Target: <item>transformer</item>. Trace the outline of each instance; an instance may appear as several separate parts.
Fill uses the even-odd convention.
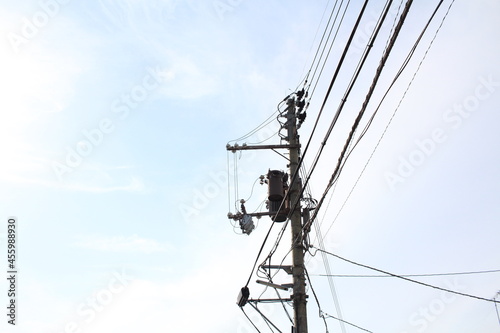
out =
[[[271,201],[282,201],[284,197],[285,193],[284,182],[284,172],[277,170],[269,170],[267,175],[268,181],[268,199]]]
[[[267,175],[268,183],[268,202],[267,204],[271,218],[276,222],[282,222],[286,221],[289,211],[289,207],[288,200],[287,198],[283,204],[281,204],[286,195],[288,188],[287,179],[288,181],[288,174],[278,170],[269,170]],[[281,211],[279,209],[281,205]]]

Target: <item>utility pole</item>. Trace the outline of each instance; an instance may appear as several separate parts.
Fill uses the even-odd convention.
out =
[[[301,180],[298,173],[300,144],[297,129],[297,117],[296,112],[295,99],[291,98],[288,101],[287,124],[288,136],[290,145],[289,152],[289,156],[290,160],[289,169],[292,180],[289,197],[290,199],[290,207],[295,210],[290,212],[290,216],[292,239],[292,254],[293,266],[292,270],[293,280],[293,296],[295,333],[307,333],[307,312],[306,307],[307,299],[305,288],[304,250],[302,244],[302,227],[300,202],[301,186]]]
[[[286,112],[280,117],[286,117],[286,121],[281,127],[287,130],[286,140],[289,144],[252,146],[235,144],[226,146],[226,150],[234,152],[240,150],[263,149],[289,149],[289,174],[292,178],[290,184],[285,193],[283,202],[270,199],[275,204],[269,203],[270,211],[265,213],[247,213],[242,199],[242,211],[235,214],[229,213],[228,218],[239,221],[243,232],[249,235],[253,228],[251,217],[271,216],[275,222],[283,222],[288,217],[291,223],[292,257],[293,266],[260,266],[269,269],[283,269],[293,277],[293,283],[289,285],[278,285],[269,282],[257,280],[258,283],[281,289],[287,290],[290,285],[293,289],[293,293],[288,301],[292,300],[294,309],[294,322],[293,333],[307,333],[307,302],[304,257],[303,234],[301,200],[302,186],[298,171],[300,160],[300,147],[299,136],[297,131],[299,126],[305,119],[305,111],[304,90],[286,98],[287,104]],[[253,300],[249,298],[250,294],[249,289],[246,285],[241,289],[237,303],[242,308],[246,303],[263,302],[283,302],[284,299]],[[269,185],[272,181],[270,178],[271,171],[268,175]],[[275,206],[281,203],[280,210]],[[278,214],[282,217],[281,221],[277,218]],[[282,180],[281,187],[287,182]],[[287,215],[282,214],[287,211]]]

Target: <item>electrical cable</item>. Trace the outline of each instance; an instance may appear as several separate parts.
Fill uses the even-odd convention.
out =
[[[280,130],[278,130],[269,137],[258,142],[250,142],[246,144],[255,145],[260,144],[267,141],[271,139],[277,134],[278,134]]]
[[[243,307],[240,307],[240,308],[248,320],[257,331],[257,332],[261,333],[261,332],[249,317],[244,310]]]
[[[373,333],[373,332],[356,325],[344,320],[333,316],[326,313],[323,313],[323,315],[330,318],[335,319],[342,322],[357,328],[364,331],[368,332]]]
[[[332,18],[334,13],[335,13],[335,9],[337,6],[338,0],[336,0],[334,5],[330,14],[328,21],[324,30],[320,41],[314,57],[307,75],[304,80],[306,83],[308,80],[309,74],[310,74],[316,62],[316,59],[318,55],[323,44],[323,41],[325,37]],[[316,75],[317,70],[325,49],[334,26],[335,26],[336,19],[338,14],[337,14],[335,19],[330,29],[330,32],[321,52],[321,55],[312,76],[311,81],[314,80],[314,76]],[[338,10],[340,11],[341,3]]]
[[[304,271],[308,281],[309,281],[309,285],[314,297],[317,304],[319,313],[319,317],[323,319],[326,331],[326,333],[328,333],[328,325],[324,316],[323,317],[323,312],[318,298],[313,286],[306,267],[304,265]]]
[[[328,139],[341,113],[349,95],[359,75],[382,26],[382,24],[389,10],[392,0],[388,0],[375,29],[370,39],[370,41],[358,65],[339,105],[325,137],[321,143],[321,147],[317,153],[309,174],[304,183],[305,184],[309,183],[310,178],[316,167]],[[359,25],[368,1],[366,0],[361,10],[350,36],[333,77],[317,117],[310,136],[303,153],[300,163],[304,158],[307,153],[318,123],[334,84],[337,75],[347,53],[347,49],[350,44]],[[291,206],[293,211],[296,207],[298,203],[293,203]]]
[[[260,178],[259,176],[254,182],[252,186],[250,196],[245,200],[243,201],[247,202],[251,198],[253,194],[254,188],[258,180],[259,182]]]
[[[228,144],[232,142],[238,142],[242,140],[244,140],[251,136],[261,129],[266,126],[273,121],[273,119],[277,111],[275,111],[267,118],[255,128],[253,130],[239,138],[232,140],[228,141]]]
[[[392,2],[393,1],[388,1],[387,6],[384,11],[379,22],[380,23],[374,32],[372,36],[372,43],[376,36],[377,36],[385,17],[386,16]],[[350,89],[347,90],[346,94],[348,94],[352,88],[353,85],[357,78],[371,47],[369,44],[370,48],[365,52],[365,55],[359,65],[357,71],[350,84]],[[293,175],[292,184],[294,181],[294,179],[296,179],[298,175],[298,172],[295,172],[295,175]],[[264,244],[263,244],[258,254],[256,262],[257,262],[259,256],[262,251],[263,247]],[[294,211],[298,202],[294,203],[293,208],[291,211]],[[356,29],[359,23],[360,15],[356,24],[355,29]],[[266,236],[264,243],[266,241],[270,232],[270,230]],[[333,127],[331,124],[328,135],[328,137],[330,132]],[[255,270],[256,263],[255,263],[253,268],[252,271],[252,275],[253,273],[254,268]],[[323,144],[323,148],[325,146],[326,140],[321,144]],[[366,5],[366,2],[365,5],[362,10],[362,12],[363,12]],[[251,278],[251,275],[247,284],[247,286]],[[343,102],[345,102],[346,98],[345,99],[344,97]],[[330,87],[330,89],[333,84],[333,81]],[[340,110],[340,108],[337,113],[338,115]],[[283,205],[283,201],[282,200],[281,206]],[[274,220],[273,222],[272,226],[273,224],[274,226]],[[299,169],[296,170],[299,171]],[[389,53],[388,51],[387,54]]]
[[[495,303],[495,307],[498,321],[499,321],[499,326],[500,324],[500,314],[498,308],[497,303]],[[494,298],[495,301],[497,297],[500,296],[500,291],[499,291]]]
[[[404,280],[431,288],[443,291],[452,293],[458,295],[475,299],[490,302],[496,303],[500,303],[500,301],[496,301],[495,299],[489,299],[478,296],[473,295],[460,292],[436,286],[419,281],[415,280],[399,275],[395,274],[379,269],[366,265],[359,263],[353,261],[327,251],[316,248],[318,251],[322,252],[354,265],[366,268],[372,270]]]
[[[328,314],[323,311],[322,311],[317,294],[316,294],[312,285],[312,282],[309,276],[307,269],[305,269],[305,273],[307,278],[308,279],[311,290],[318,306],[319,311],[319,315],[324,321],[326,328],[326,332],[328,332],[328,328],[326,320],[326,316],[352,326],[364,331],[368,332],[373,333],[373,332],[354,324],[345,320]]]
[[[256,306],[250,302],[248,303],[263,317],[265,321],[271,324],[278,332],[282,333],[282,331],[277,328]]]
[[[350,0],[349,0],[345,8],[338,26],[333,39],[331,43],[324,61],[323,62],[321,69],[315,84],[314,85],[311,94],[309,95],[309,99],[312,99],[316,90],[316,88],[319,82],[321,76],[326,65],[328,59],[341,26],[350,3]],[[339,12],[337,12],[337,14],[335,18],[334,25],[339,13],[343,3],[343,0],[339,7]],[[333,29],[334,24],[332,27],[330,31],[327,40],[327,44]],[[322,57],[326,47],[325,43],[325,47],[322,52],[321,57]],[[315,72],[318,71],[316,67]],[[319,62],[318,65],[319,67]]]
[[[383,55],[370,89],[362,109],[358,115],[354,124],[343,151],[340,157],[335,171],[330,181],[311,218],[303,225],[303,230],[307,230],[312,222],[315,218],[328,191],[332,185],[332,179],[334,179],[349,143],[352,139],[353,132],[357,127],[366,107],[367,103],[376,84],[382,68],[391,50],[397,36],[400,28],[409,9],[409,5],[412,1],[408,1],[407,5],[400,19],[400,23],[398,24],[389,44]],[[330,135],[344,105],[357,79],[370,51],[374,41],[378,35],[383,23],[392,3],[392,0],[387,2],[382,14],[372,35],[368,47],[359,63],[357,68],[345,93],[341,103],[338,108],[334,118],[331,123],[321,147],[317,154],[310,172],[305,183],[307,184],[318,162],[327,140]],[[342,317],[340,307],[332,279],[329,278],[330,289],[334,300],[339,317]],[[330,272],[328,260],[325,256],[323,259],[327,271]],[[292,212],[297,208],[297,202],[292,205]],[[345,326],[340,321],[342,330],[345,331]],[[330,88],[334,85],[332,81]],[[323,104],[325,104],[326,99]]]
[[[411,6],[413,0],[408,0],[400,17],[398,24],[395,29],[390,42],[385,50],[377,68],[374,78],[360,110],[353,124],[343,149],[337,161],[337,164],[321,198],[318,203],[318,206],[310,220],[304,225],[304,229],[307,230],[312,222],[315,218],[328,192],[338,177],[340,169],[350,143],[365,111],[380,76],[383,68],[390,54],[404,22]],[[327,135],[328,137],[333,127],[331,126]],[[321,153],[324,145],[321,148],[319,153]],[[388,7],[386,13],[388,12]]]
[[[336,183],[335,186],[331,193],[323,217],[319,223],[319,227],[316,228],[320,230],[321,230],[321,228],[325,219],[326,215],[335,191]],[[401,0],[398,7],[397,12],[395,15],[391,28],[389,35],[390,36],[394,30],[394,29],[396,25],[398,15],[399,15],[403,0]],[[386,50],[390,40],[388,37],[385,48]],[[346,200],[342,206],[339,212],[340,213],[348,198]],[[349,157],[350,153],[351,153],[355,146],[350,150],[350,151],[347,157]],[[348,196],[349,198],[351,193],[350,192]],[[328,233],[325,233],[325,237],[326,235]]]
[[[499,273],[500,270],[487,270],[485,271],[476,271],[466,272],[444,273],[421,274],[398,274],[399,276],[406,277],[426,277],[445,276],[468,275],[480,274],[495,273]],[[331,275],[329,276],[336,277],[361,278],[390,278],[393,276],[383,275],[345,275],[340,274],[338,275]],[[316,274],[315,276],[326,276],[328,275],[322,274]]]
[[[228,212],[232,211],[231,210],[231,190],[229,182],[230,178],[230,164],[229,151],[227,151],[227,172],[228,186],[228,190],[227,194],[228,198]]]
[[[364,166],[350,191],[329,227],[325,233],[326,236],[342,211],[365,171],[392,121],[402,102],[414,80],[433,43],[445,20],[455,0],[453,0],[443,18],[421,60],[408,85],[383,132]],[[407,57],[390,86],[385,93],[365,128],[346,158],[347,159],[367,131],[371,124],[382,103],[399,76],[406,67],[422,37],[442,3],[442,0],[437,6]]]
[[[370,126],[376,114],[379,110],[382,103],[385,99],[395,83],[404,70],[407,66],[414,54],[416,49],[420,42],[423,36],[427,30],[434,17],[441,6],[444,0],[441,0],[437,5],[431,16],[428,20],[426,24],[413,46],[394,78],[390,85],[384,94],[382,98],[374,112],[357,141],[356,146],[358,143],[365,134]],[[429,51],[433,44],[435,39],[441,28],[455,0],[453,0],[450,4],[437,29],[416,70],[405,92],[405,94],[419,70]]]
[[[328,0],[327,4],[326,4],[322,15],[315,33],[315,35],[312,42],[308,52],[309,52],[310,55],[315,43],[319,31],[327,10],[329,6],[330,2],[330,0]],[[307,83],[307,79],[310,73],[317,55],[318,54],[319,46],[321,45],[321,41],[319,45],[318,43],[318,48],[314,57],[313,62],[312,62],[309,70],[304,78],[298,86],[300,87],[300,84],[303,82]],[[305,63],[302,71],[303,74],[305,71],[306,65]],[[336,5],[335,3],[334,7],[335,9]],[[325,30],[326,32],[326,27]],[[323,34],[324,35],[325,31]]]

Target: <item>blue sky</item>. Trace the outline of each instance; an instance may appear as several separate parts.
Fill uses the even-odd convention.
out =
[[[0,7],[2,39],[1,57],[0,165],[1,241],[5,249],[7,216],[18,217],[19,278],[18,323],[14,328],[3,319],[0,330],[7,332],[252,332],[251,327],[235,303],[239,289],[244,285],[270,222],[264,217],[250,236],[239,235],[226,217],[235,199],[248,198],[255,180],[269,169],[286,169],[286,161],[272,152],[246,152],[237,155],[239,198],[234,197],[234,178],[227,175],[236,157],[225,151],[226,143],[253,130],[276,110],[276,105],[297,88],[308,70],[326,22],[320,18],[334,6],[327,1],[298,2],[169,0],[133,1],[101,0],[88,2],[46,0],[17,3],[3,1]],[[499,142],[497,109],[500,102],[500,82],[498,37],[500,4],[492,0],[473,1],[456,1],[367,167],[345,205],[341,208],[396,108],[451,1],[446,0],[403,75],[385,100],[369,131],[349,159],[329,203],[318,216],[327,250],[361,263],[400,274],[444,273],[499,269]],[[449,294],[391,278],[334,278],[343,319],[374,332],[500,332],[494,304]],[[390,29],[390,23],[384,29],[315,170],[310,184],[314,198],[321,196],[353,120],[365,97]],[[331,96],[304,163],[310,165],[384,3],[372,1]],[[370,115],[437,2],[415,2],[367,110]],[[349,30],[361,4],[352,4],[318,85],[300,134],[303,143],[307,140]],[[498,273],[418,278],[424,282],[491,299],[500,289]],[[307,257],[309,271],[324,312],[338,317],[320,255]],[[286,332],[290,325],[281,305],[263,305],[262,310]],[[375,274],[330,257],[333,274]],[[325,331],[312,295],[308,304],[310,331]],[[246,207],[257,211],[267,192],[257,184]],[[277,130],[275,121],[245,141],[250,143],[265,140]],[[329,331],[357,332],[355,327],[341,327],[336,319],[327,319]],[[262,331],[270,331],[254,310],[246,310]],[[265,290],[253,278],[249,286],[254,298]],[[275,257],[281,259],[288,249],[288,231]],[[276,281],[289,284],[289,276],[277,274]],[[264,252],[268,252],[278,233],[275,229]],[[0,282],[1,290],[7,291],[7,281]],[[278,143],[276,135],[266,142]]]

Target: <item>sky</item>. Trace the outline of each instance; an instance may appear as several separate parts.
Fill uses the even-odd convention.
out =
[[[6,277],[9,217],[16,219],[16,325],[8,323],[9,280],[0,280],[4,316],[0,324],[1,332],[31,333],[172,332],[256,332],[235,302],[239,292],[248,279],[259,249],[271,225],[269,218],[254,220],[257,229],[245,236],[226,213],[236,213],[238,200],[245,198],[248,211],[262,211],[267,189],[255,181],[270,169],[286,170],[287,160],[271,151],[226,152],[226,143],[279,143],[277,121],[273,121],[244,140],[233,141],[251,132],[277,111],[277,104],[304,84],[334,1],[156,0],[99,0],[93,1],[49,0],[14,2],[0,1],[0,88],[0,245]],[[369,130],[351,154],[333,190],[329,192],[315,222],[322,234],[325,250],[355,262],[398,274],[427,274],[500,270],[499,137],[500,74],[498,37],[500,4],[495,0],[455,1],[437,35],[433,38],[452,1],[445,0],[403,73],[385,98]],[[357,328],[328,317],[326,329],[310,287],[317,293],[322,312],[373,332],[500,332],[500,322],[492,302],[456,295],[395,278],[333,277],[336,302],[325,273],[325,259],[334,275],[373,275],[378,273],[311,250],[306,254],[309,328],[310,332],[362,332]],[[315,199],[321,198],[348,134],[370,86],[401,2],[395,2],[308,184]],[[310,168],[385,3],[370,1],[304,158],[305,167]],[[413,4],[359,127],[364,127],[439,1],[420,1]],[[362,2],[351,2],[308,107],[306,120],[299,130],[303,147],[309,138],[335,68]],[[499,273],[478,274],[414,277],[418,281],[490,300],[500,291]],[[284,332],[290,332],[290,305],[262,304],[258,308]],[[251,297],[276,297],[275,292],[255,283],[257,276],[252,274],[249,285]],[[286,230],[273,261],[283,260],[290,246],[290,230]],[[243,308],[261,332],[272,331],[249,305]],[[260,261],[269,253],[283,223],[273,227]],[[273,278],[277,284],[290,283],[290,277],[281,271]],[[312,245],[320,247],[317,237],[311,234]]]

